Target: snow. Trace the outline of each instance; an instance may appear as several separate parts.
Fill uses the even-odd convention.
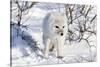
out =
[[[65,57],[62,59],[55,58],[57,57],[55,56],[54,55],[55,52],[52,52],[49,57],[49,59],[45,59],[45,58],[41,60],[41,58],[40,57],[34,58],[35,57],[33,53],[25,57],[22,56],[26,54],[28,53],[25,53],[29,51],[27,50],[26,49],[27,45],[26,47],[24,46],[25,47],[22,46],[21,48],[21,45],[26,45],[22,43],[24,42],[22,41],[18,42],[16,39],[17,44],[20,43],[19,46],[20,44],[20,48],[19,49],[17,48],[12,48],[12,53],[15,53],[11,55],[13,56],[12,57],[16,58],[15,57],[17,58],[15,59],[13,59],[12,62],[13,66],[21,66],[32,65],[36,65],[51,64],[66,63],[75,63],[80,62],[78,63],[85,62],[90,62],[92,60],[91,55],[90,50],[92,50],[92,54],[94,54],[92,56],[94,56],[96,52],[96,47],[92,46],[91,49],[89,47],[85,41],[80,42],[80,43],[74,42],[73,41],[71,45],[66,45],[65,47],[65,51],[66,57]],[[43,48],[42,40],[42,36],[41,32],[33,32],[34,34],[32,36],[34,39],[38,41],[38,44],[42,44],[38,46],[41,48]],[[25,54],[23,54],[24,52]],[[23,51],[20,51],[21,50]]]
[[[42,34],[44,33],[42,32],[42,23],[45,16],[46,16],[47,13],[51,11],[58,11],[59,9],[56,3],[54,8],[57,8],[57,9],[53,9],[53,8],[47,9],[47,7],[50,7],[55,4],[51,4],[49,3],[49,6],[47,6],[48,4],[45,4],[45,3],[38,3],[37,5],[35,5],[35,7],[33,7],[29,10],[29,13],[27,15],[23,16],[23,19],[22,19],[22,25],[30,25],[28,26],[28,29],[26,29],[22,27],[18,27],[16,23],[16,20],[12,20],[15,23],[15,25],[12,25],[11,29],[12,31],[11,31],[11,39],[13,40],[11,42],[12,47],[11,48],[12,49],[12,66],[33,66],[33,65],[43,65],[43,64],[61,64],[61,63],[81,63],[81,62],[93,62],[96,61],[96,36],[95,35],[93,35],[90,38],[88,38],[89,42],[90,42],[90,45],[85,40],[81,40],[79,43],[78,41],[72,41],[71,44],[68,41],[67,39],[65,44],[65,47],[64,47],[64,52],[66,56],[63,59],[59,59],[55,56],[56,51],[55,50],[53,52],[50,52],[49,57],[48,59],[46,59],[43,57],[43,48],[44,48],[44,46],[42,42],[44,41],[42,40]],[[75,29],[78,29],[77,27],[79,26],[77,24],[74,24],[69,26],[69,29],[71,29],[73,32]],[[85,32],[85,35],[82,37],[87,38],[88,37],[88,33],[87,32]],[[85,18],[83,19],[83,17],[80,17],[80,19],[82,19],[81,21],[83,21]],[[79,34],[76,30],[74,33]],[[62,13],[65,9],[62,8]],[[63,7],[64,5],[62,4],[60,6]],[[25,19],[25,18],[28,18],[28,20]],[[77,23],[76,19],[74,22],[76,22]],[[11,19],[15,19],[15,15],[14,18]],[[36,55],[36,52],[38,55]],[[96,11],[92,12],[93,13]],[[42,6],[42,4],[44,5]],[[46,6],[46,8],[44,8]],[[37,43],[35,44],[35,42]],[[94,9],[94,10],[96,10]],[[25,38],[23,39],[23,38]],[[90,47],[90,46],[92,46]],[[34,49],[32,50],[32,49]],[[37,49],[35,50],[35,49]],[[15,7],[14,7],[15,8]],[[51,10],[52,9],[52,10]],[[15,13],[15,12],[14,12]],[[92,15],[91,16],[92,16]],[[36,47],[35,47],[36,46]]]

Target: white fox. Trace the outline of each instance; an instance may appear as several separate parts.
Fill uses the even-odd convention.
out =
[[[48,13],[45,18],[43,24],[43,42],[45,46],[44,53],[45,58],[48,58],[49,51],[53,49],[51,48],[55,48],[57,52],[57,57],[59,58],[63,58],[64,56],[64,47],[65,39],[68,28],[67,19],[65,14],[64,13],[54,12],[50,12],[52,13]]]

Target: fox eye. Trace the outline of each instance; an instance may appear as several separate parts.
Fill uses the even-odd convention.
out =
[[[65,27],[64,25],[63,28]]]
[[[60,28],[57,26],[55,26],[55,28]]]

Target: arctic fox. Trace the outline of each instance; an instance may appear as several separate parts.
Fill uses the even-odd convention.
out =
[[[63,47],[64,49],[65,38],[68,28],[67,19],[65,14],[64,13],[54,12],[50,12],[52,13],[48,13],[44,19],[43,24],[43,42],[45,46],[44,50],[44,54],[45,58],[48,58],[49,51],[52,50],[50,51],[54,50],[51,48],[55,48],[57,52],[57,54],[56,54],[58,58],[63,58],[64,56],[64,51]]]

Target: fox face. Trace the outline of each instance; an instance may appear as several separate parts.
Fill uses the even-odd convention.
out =
[[[61,36],[65,35],[64,34],[64,30],[65,26],[61,26],[55,25],[54,28],[55,28],[54,31],[55,33]]]
[[[58,35],[58,36],[62,36],[66,35],[67,30],[68,26],[67,25],[67,21],[64,15],[60,15],[53,17],[53,18],[51,26],[51,29],[52,33]]]

